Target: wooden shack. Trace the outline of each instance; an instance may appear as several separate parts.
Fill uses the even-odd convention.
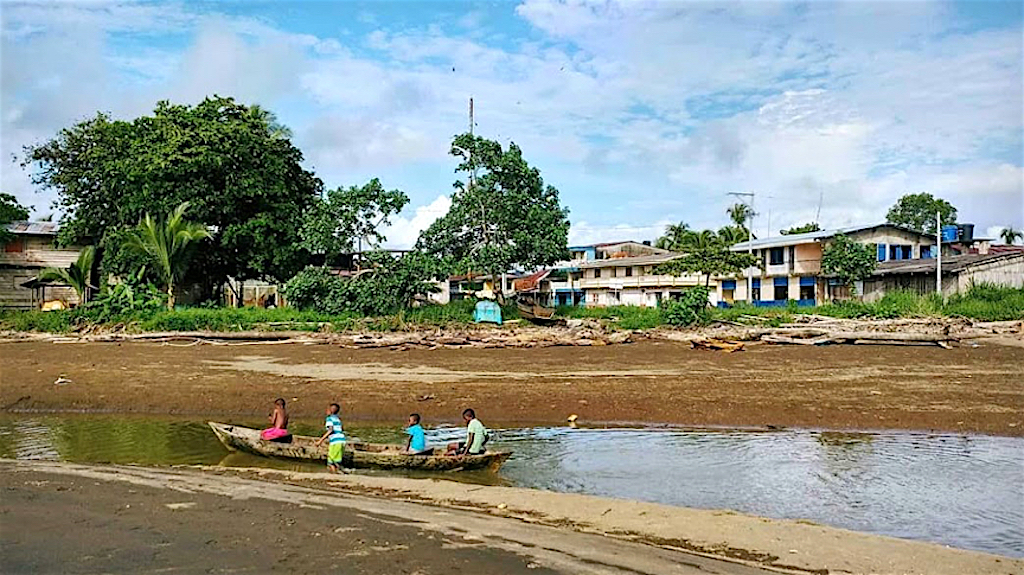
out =
[[[57,247],[55,241],[60,225],[54,222],[32,222],[20,221],[6,224],[6,229],[14,235],[14,239],[5,244],[0,254],[0,309],[37,309],[47,301],[61,301],[69,305],[78,305],[78,296],[70,286],[47,284],[44,290],[38,289],[36,279],[40,271],[48,267],[66,268],[76,261],[82,248],[77,246],[63,248]]]

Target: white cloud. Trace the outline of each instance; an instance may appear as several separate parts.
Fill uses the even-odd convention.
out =
[[[450,196],[440,195],[427,205],[417,207],[412,217],[408,218],[401,216],[394,218],[392,225],[383,231],[386,238],[385,247],[396,249],[407,249],[412,247],[417,240],[420,233],[428,227],[437,219],[444,216],[448,211],[451,205]]]

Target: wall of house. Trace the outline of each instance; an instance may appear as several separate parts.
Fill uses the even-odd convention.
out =
[[[66,268],[76,261],[80,252],[80,247],[59,248],[54,246],[53,236],[38,236],[20,235],[0,249],[0,308],[17,309],[29,309],[42,303],[34,300],[33,290],[21,286],[21,284],[35,278],[42,269],[49,267]],[[75,306],[80,302],[77,294],[71,287],[48,287],[45,291],[45,301],[59,300]]]
[[[961,292],[968,290],[972,284],[990,283],[1002,286],[1024,288],[1024,253],[1015,257],[1003,259],[988,263],[972,266],[962,271],[958,276],[957,287]]]
[[[911,259],[920,259],[922,246],[931,246],[935,243],[933,238],[898,229],[880,228],[872,230],[867,230],[850,234],[850,238],[863,243],[885,244],[887,248],[886,253],[886,261],[890,260],[888,247],[894,244],[912,246]]]
[[[605,288],[587,289],[585,297],[585,305],[589,307],[603,307],[623,305],[628,305],[644,307],[657,307],[659,300],[664,301],[670,300],[673,294],[677,294],[690,286],[679,286],[681,287],[656,289],[650,288],[626,288],[614,290]],[[719,300],[719,296],[712,286],[709,296],[709,305],[716,305]]]

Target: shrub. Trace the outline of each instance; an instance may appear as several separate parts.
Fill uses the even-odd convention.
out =
[[[703,286],[697,286],[685,290],[679,299],[667,302],[663,307],[662,312],[666,323],[677,326],[688,326],[707,322],[711,314],[708,306],[709,290]]]

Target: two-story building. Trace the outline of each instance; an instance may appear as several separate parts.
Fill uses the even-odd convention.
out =
[[[685,289],[708,283],[713,291],[710,298],[712,304],[717,303],[716,281],[702,275],[692,274],[674,276],[657,273],[657,267],[682,255],[678,253],[658,250],[665,253],[597,260],[580,264],[582,275],[580,284],[585,293],[585,306],[633,305],[646,307],[658,307],[662,301],[679,297]]]
[[[822,273],[821,262],[823,251],[836,236],[842,234],[856,241],[873,245],[879,262],[930,259],[936,255],[936,236],[892,224],[885,223],[779,236],[738,243],[729,249],[738,252],[751,252],[761,261],[761,269],[752,268],[739,278],[721,278],[718,283],[718,300],[725,303],[744,301],[759,305],[780,305],[794,299],[801,305],[813,305],[850,297],[848,287]],[[748,278],[753,289],[748,294]],[[947,246],[944,255],[953,253]],[[858,292],[863,293],[859,285]]]

